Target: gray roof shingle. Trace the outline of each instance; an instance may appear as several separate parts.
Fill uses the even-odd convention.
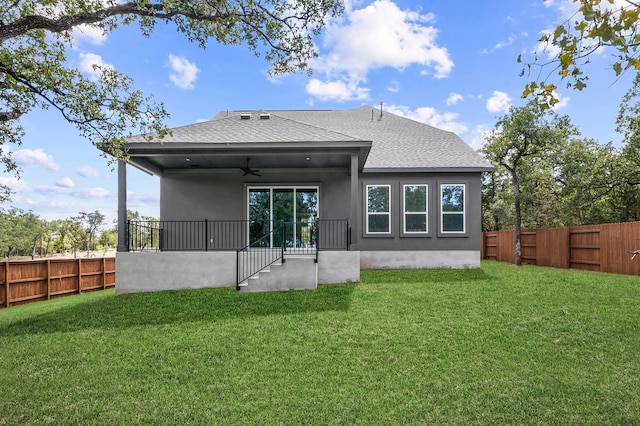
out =
[[[352,110],[326,111],[278,111],[273,113],[298,121],[309,123],[360,138],[373,141],[372,147],[365,165],[365,170],[404,169],[492,169],[491,164],[454,133],[442,130],[410,119],[386,112],[380,117],[380,110],[369,106],[363,106]]]
[[[386,112],[380,118],[380,110],[369,106],[362,106],[351,110],[321,110],[223,111],[208,121],[171,129],[174,134],[163,139],[163,144],[186,143],[220,144],[282,142],[343,142],[372,141],[372,146],[364,168],[365,171],[378,171],[401,170],[426,171],[446,170],[457,171],[492,171],[492,165],[454,133],[442,130],[410,119]],[[143,137],[130,137],[129,142],[144,142]],[[240,119],[241,114],[251,114],[251,119]],[[269,119],[261,119],[260,114],[269,114]]]

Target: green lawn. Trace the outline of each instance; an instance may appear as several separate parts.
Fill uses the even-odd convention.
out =
[[[363,424],[640,424],[640,278],[487,262],[478,270],[398,271],[365,271],[359,284],[321,286],[317,291],[237,295],[234,288],[115,296],[113,291],[97,292],[0,310],[0,424],[206,424]]]

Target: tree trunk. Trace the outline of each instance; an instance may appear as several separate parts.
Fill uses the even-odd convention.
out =
[[[32,250],[31,255],[31,259],[34,260],[35,258],[37,242],[37,238],[35,238],[33,242]]]
[[[521,223],[522,219],[521,215],[520,192],[519,183],[515,169],[512,173],[512,181],[514,189],[515,205],[515,262],[514,260],[515,265],[520,266],[522,265],[521,247]]]

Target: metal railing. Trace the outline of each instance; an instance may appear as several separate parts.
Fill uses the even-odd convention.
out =
[[[128,251],[159,251],[161,246],[160,237],[162,232],[159,221],[128,221],[126,235]]]
[[[246,245],[247,237],[252,221],[242,220],[204,220],[200,221],[128,221],[127,231],[128,251],[191,251],[236,250]]]
[[[193,251],[238,250],[246,247],[249,241],[260,240],[263,247],[282,246],[290,253],[310,253],[320,250],[348,250],[350,243],[350,231],[347,219],[318,219],[312,222],[286,222],[285,227],[275,223],[271,233],[268,222],[240,220],[163,221],[127,221],[127,246],[129,251]],[[269,238],[263,239],[268,234]]]
[[[269,246],[269,243],[272,239],[275,232],[273,231],[245,247],[236,251],[237,258],[236,265],[237,263],[236,290],[240,290],[240,284],[262,271],[279,260],[284,261],[284,247],[279,247]]]

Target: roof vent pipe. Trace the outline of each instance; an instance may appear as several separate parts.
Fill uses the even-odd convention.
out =
[[[383,116],[383,102],[380,102],[380,111],[379,120],[382,120]]]

